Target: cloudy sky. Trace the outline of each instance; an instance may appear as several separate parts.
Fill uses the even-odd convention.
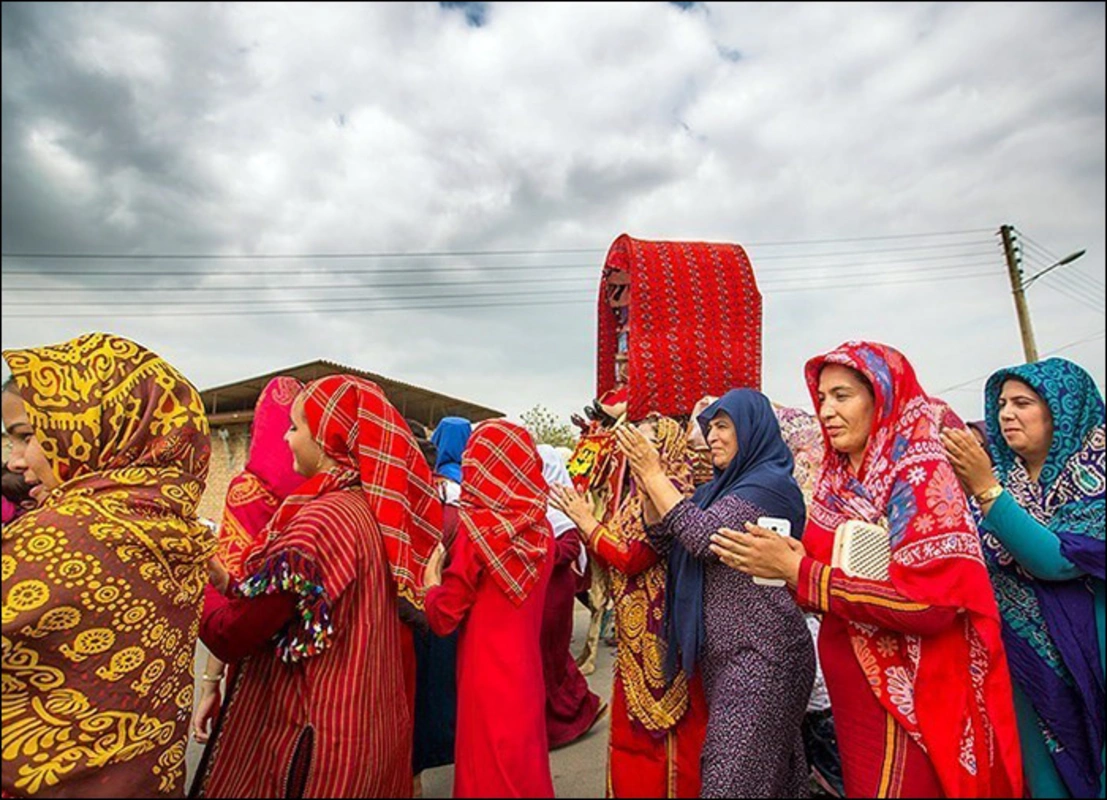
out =
[[[913,361],[925,386],[970,418],[980,416],[982,381],[997,367],[1023,361],[1019,333],[997,230],[1005,223],[1018,229],[1027,278],[1077,249],[1087,254],[1039,279],[1027,293],[1039,351],[1072,357],[1104,383],[1105,127],[1105,24],[1103,4],[739,4],[735,3],[2,4],[2,343],[5,348],[56,342],[95,328],[130,336],[162,354],[204,388],[319,358],[335,360],[519,414],[539,402],[565,418],[593,397],[596,294],[603,254],[615,237],[739,242],[747,248],[764,294],[764,390],[780,402],[809,407],[801,376],[804,360],[853,337],[895,344]]]

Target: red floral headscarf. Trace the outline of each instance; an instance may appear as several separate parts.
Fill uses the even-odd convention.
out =
[[[962,611],[952,626],[934,635],[922,636],[850,623],[850,640],[873,691],[885,708],[928,754],[948,797],[1020,796],[1021,766],[1008,667],[1000,633],[999,616],[973,517],[938,435],[943,424],[962,424],[944,403],[930,398],[920,386],[910,362],[893,347],[865,342],[847,342],[832,352],[809,360],[805,374],[816,409],[820,374],[825,365],[838,364],[857,370],[871,382],[874,396],[874,418],[859,478],[850,473],[847,456],[834,450],[823,427],[826,455],[815,489],[803,542],[810,557],[829,565],[836,528],[851,518],[881,524],[888,529],[892,553],[889,579],[898,593],[920,604],[955,607]]]

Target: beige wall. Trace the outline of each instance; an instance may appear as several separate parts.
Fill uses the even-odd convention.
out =
[[[199,515],[217,523],[221,521],[226,491],[231,478],[244,467],[248,448],[249,423],[223,426],[211,430],[211,453],[206,488],[198,510]]]

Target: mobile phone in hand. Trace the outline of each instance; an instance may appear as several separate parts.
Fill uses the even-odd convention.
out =
[[[758,527],[773,531],[779,535],[786,537],[791,535],[791,524],[788,519],[764,516],[758,518],[756,523]],[[784,586],[786,582],[782,579],[770,579],[755,577],[753,579],[755,584],[763,586],[769,586],[780,587]]]

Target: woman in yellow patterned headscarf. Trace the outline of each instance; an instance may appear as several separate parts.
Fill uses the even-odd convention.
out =
[[[168,363],[139,345],[114,335],[89,334],[59,345],[3,352],[13,378],[3,393],[4,424],[14,444],[10,466],[24,473],[40,505],[2,530],[2,786],[5,797],[107,797],[183,795],[187,730],[193,692],[192,666],[203,589],[215,540],[195,516],[209,464],[210,438],[202,403],[196,389]]]

